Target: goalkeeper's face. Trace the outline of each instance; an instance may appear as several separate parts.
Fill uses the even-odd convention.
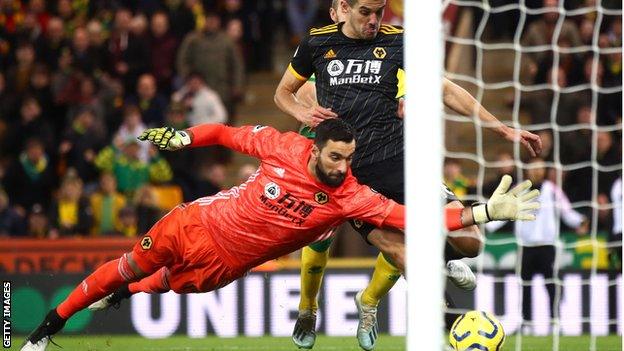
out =
[[[350,166],[355,149],[355,139],[350,142],[336,141],[328,140],[324,146],[320,149],[314,146],[314,154],[316,162],[315,171],[317,178],[323,183],[332,187],[339,187],[343,182]]]
[[[346,10],[347,16],[346,22],[350,26],[352,31],[356,34],[359,39],[364,39],[369,40],[375,38],[379,30],[384,11],[386,0],[358,0],[351,6],[347,5],[352,1],[342,1],[343,6],[347,6]]]

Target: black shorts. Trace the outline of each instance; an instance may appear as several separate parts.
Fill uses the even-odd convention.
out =
[[[404,196],[405,192],[404,183],[404,162],[403,153],[391,158],[374,164],[361,167],[352,170],[354,176],[358,179],[359,183],[367,185],[384,196],[397,202],[404,205]],[[357,220],[351,220],[349,224],[363,237],[366,242],[370,244],[367,238],[371,231],[376,228],[374,225]]]

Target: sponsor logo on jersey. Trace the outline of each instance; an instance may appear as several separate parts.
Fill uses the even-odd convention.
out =
[[[376,47],[373,51],[373,55],[378,59],[382,59],[386,57],[386,52],[384,48],[382,47]]]
[[[268,196],[260,196],[260,201],[270,210],[286,218],[291,222],[299,226],[304,225],[306,218],[310,216],[316,207],[300,199],[289,193],[285,193],[276,203],[269,200]]]
[[[322,205],[327,203],[329,200],[329,196],[325,193],[321,191],[314,194],[315,201],[320,204]]]
[[[266,126],[261,125],[257,125],[252,129],[252,133],[256,133],[268,127]]]
[[[330,86],[334,86],[346,84],[380,84],[381,80],[381,69],[383,61],[379,60],[372,60],[350,59],[346,61],[346,65],[340,60],[331,60],[327,66],[327,71],[330,76]]]
[[[276,183],[271,182],[266,184],[264,189],[264,193],[266,197],[273,200],[279,197],[281,189],[280,188]]]
[[[345,66],[344,65],[340,60],[331,60],[327,67],[327,70],[330,76],[335,77],[341,75],[344,71]]]
[[[335,51],[334,53],[333,49],[329,49],[324,56],[325,59],[329,59],[337,57],[336,56]]]
[[[153,240],[150,236],[146,236],[141,239],[141,244],[140,244],[143,250],[147,250],[151,248],[153,244]]]

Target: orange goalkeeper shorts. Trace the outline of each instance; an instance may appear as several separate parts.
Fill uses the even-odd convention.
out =
[[[181,205],[175,208],[156,223],[134,246],[132,255],[135,262],[144,273],[151,274],[163,267],[167,267],[170,273],[168,282],[170,289],[178,293],[187,293],[208,292],[224,286],[243,275],[245,272],[234,272],[220,256],[212,237],[191,208]]]

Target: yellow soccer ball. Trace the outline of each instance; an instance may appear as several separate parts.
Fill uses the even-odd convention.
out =
[[[459,317],[452,325],[449,335],[449,341],[454,350],[463,351],[473,350],[488,351],[501,351],[505,340],[505,333],[502,325],[492,314],[481,311],[471,311]]]

